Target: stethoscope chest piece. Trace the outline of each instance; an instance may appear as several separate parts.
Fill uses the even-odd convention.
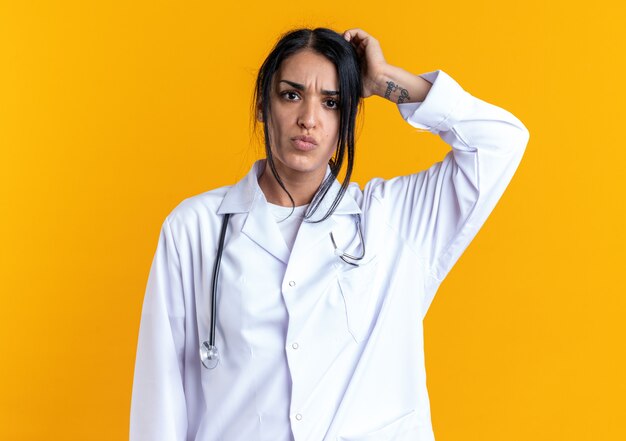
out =
[[[200,356],[201,361],[204,367],[208,369],[214,369],[217,365],[219,361],[219,353],[216,346],[210,345],[208,341],[204,341],[201,345],[199,350]]]

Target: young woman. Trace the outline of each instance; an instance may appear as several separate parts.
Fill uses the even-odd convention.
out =
[[[273,441],[372,440],[433,440],[425,373],[422,322],[436,290],[493,209],[518,166],[529,138],[528,130],[513,114],[472,96],[441,69],[416,76],[386,62],[377,39],[357,28],[339,34],[327,29],[301,29],[284,35],[261,66],[256,84],[255,111],[265,133],[266,154],[238,184],[191,197],[176,207],[164,222],[148,282],[141,321],[131,409],[131,440]],[[363,190],[349,182],[354,156],[354,124],[360,100],[373,94],[397,104],[402,116],[411,126],[437,134],[453,148],[442,161],[414,175],[368,181]],[[379,148],[393,152],[394,145],[383,145]],[[347,172],[340,183],[342,165]]]

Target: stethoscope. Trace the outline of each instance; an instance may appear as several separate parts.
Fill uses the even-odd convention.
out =
[[[225,237],[229,219],[231,214],[227,212],[224,216],[221,228],[217,252],[212,274],[211,297],[211,322],[209,340],[202,342],[199,349],[201,364],[208,369],[213,369],[217,366],[220,357],[219,352],[215,344],[216,314],[216,297],[217,287],[221,258],[223,253]],[[359,262],[365,257],[365,247],[361,225],[361,219],[360,214],[355,214],[356,218],[356,225],[359,238],[361,244],[362,252],[360,256],[354,256],[346,253],[342,250],[338,248],[332,232],[330,232],[330,238],[335,249],[335,253],[341,260],[350,265],[355,266],[359,266]]]

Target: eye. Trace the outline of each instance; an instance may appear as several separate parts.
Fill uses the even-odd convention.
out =
[[[280,93],[281,96],[288,101],[294,101],[300,98],[297,92],[287,90],[289,91],[284,91]]]
[[[339,103],[337,100],[331,99],[327,99],[325,102],[326,107],[330,108],[331,109],[338,109],[339,107]]]

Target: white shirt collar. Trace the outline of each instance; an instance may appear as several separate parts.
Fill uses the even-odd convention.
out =
[[[266,160],[262,159],[255,162],[253,166],[246,176],[228,190],[218,210],[218,214],[231,213],[246,213],[250,211],[256,198],[262,197],[265,201],[265,197],[258,183],[258,178],[264,169]],[[318,208],[309,221],[316,221],[321,219],[330,207],[335,197],[340,190],[341,185],[336,179],[321,202]],[[361,214],[361,209],[347,190],[333,214]],[[327,165],[326,178],[330,173],[330,167]]]

